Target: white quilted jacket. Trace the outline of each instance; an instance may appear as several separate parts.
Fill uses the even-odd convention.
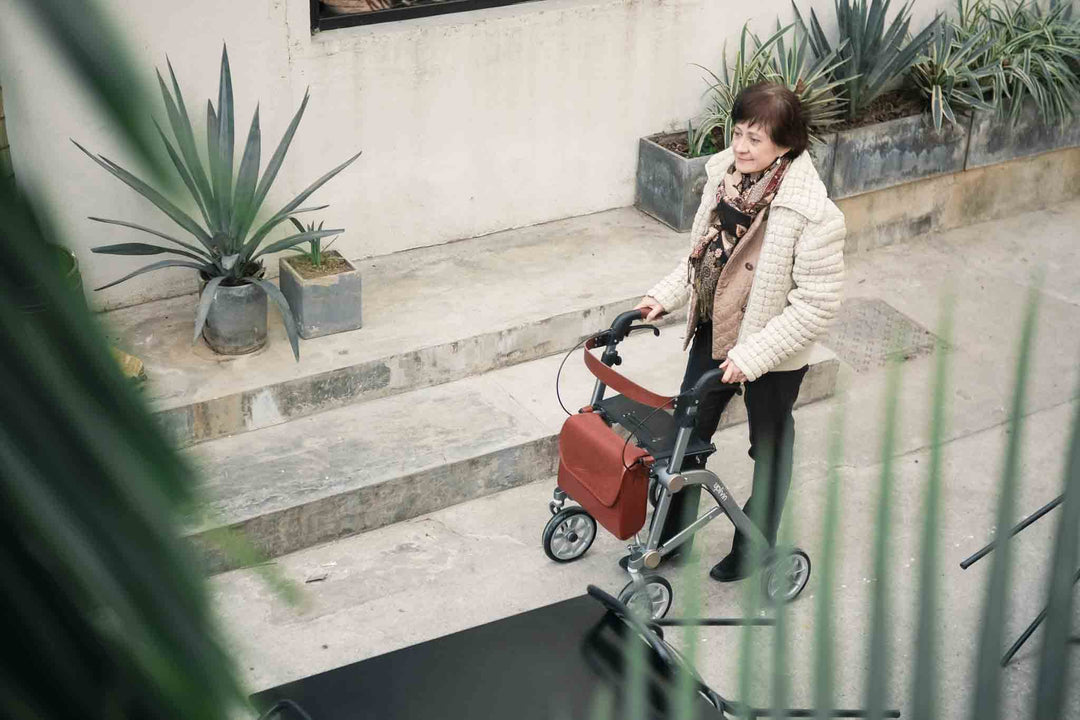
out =
[[[762,246],[736,344],[727,354],[752,382],[771,370],[796,370],[807,364],[815,342],[835,316],[841,301],[844,271],[843,254],[845,227],[843,214],[829,198],[808,153],[804,152],[792,162],[771,205]],[[728,149],[713,156],[706,164],[707,179],[690,234],[690,247],[707,231],[719,183],[732,161],[732,151]],[[687,279],[687,261],[685,257],[676,268],[647,293],[654,298],[670,313],[688,303],[692,291]]]

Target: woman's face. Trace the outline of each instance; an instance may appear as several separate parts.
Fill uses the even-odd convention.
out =
[[[731,147],[733,148],[736,169],[741,173],[753,173],[760,172],[766,169],[779,157],[787,153],[790,149],[775,144],[766,129],[757,123],[752,125],[745,122],[740,122],[733,127]]]

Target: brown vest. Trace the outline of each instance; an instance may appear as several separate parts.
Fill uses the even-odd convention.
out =
[[[712,357],[716,360],[723,360],[737,341],[740,327],[743,319],[764,237],[768,212],[768,207],[759,213],[744,236],[739,241],[721,272],[715,291],[712,313]],[[697,327],[698,317],[696,295],[692,294],[684,349],[689,346]],[[706,227],[710,227],[715,219],[711,217]]]

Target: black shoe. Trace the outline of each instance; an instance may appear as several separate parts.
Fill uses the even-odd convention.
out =
[[[742,553],[733,551],[710,569],[709,576],[719,582],[734,582],[745,578],[752,574],[753,570],[751,564]]]

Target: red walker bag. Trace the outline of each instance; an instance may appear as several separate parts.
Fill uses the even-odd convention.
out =
[[[620,540],[628,539],[643,527],[645,520],[649,478],[648,453],[642,449],[626,443],[595,412],[583,412],[572,416],[565,421],[559,436],[559,457],[558,486],[593,516],[596,521]]]

